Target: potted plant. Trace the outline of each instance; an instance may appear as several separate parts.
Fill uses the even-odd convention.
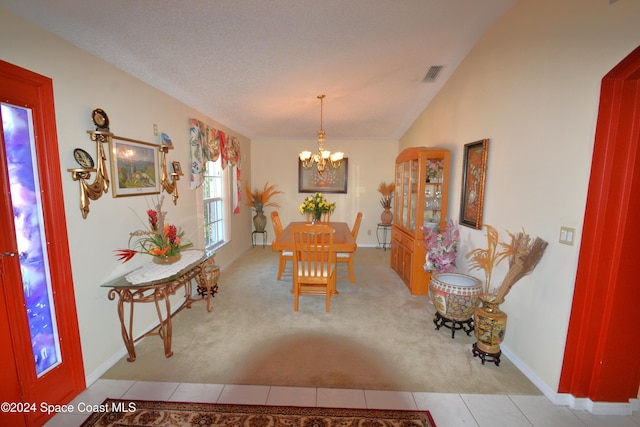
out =
[[[280,205],[271,199],[277,194],[282,194],[283,192],[277,189],[276,184],[269,185],[268,180],[263,186],[262,190],[258,189],[251,190],[247,182],[245,186],[245,190],[247,197],[247,205],[255,209],[256,214],[253,218],[254,227],[256,232],[264,232],[267,220],[264,214],[264,208],[269,206],[276,207]]]
[[[389,183],[381,182],[378,188],[378,192],[383,195],[381,199],[380,198],[380,203],[383,208],[383,211],[381,215],[381,223],[387,225],[391,224],[393,220],[393,215],[391,212],[391,206],[393,195],[395,188],[395,183]]]

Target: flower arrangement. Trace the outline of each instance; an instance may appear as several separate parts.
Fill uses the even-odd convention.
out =
[[[138,253],[147,254],[158,257],[169,257],[177,255],[183,250],[194,245],[184,239],[184,231],[179,230],[176,226],[165,222],[166,212],[161,211],[164,196],[159,199],[154,209],[147,210],[148,226],[143,230],[138,230],[130,233],[128,249],[120,249],[115,251],[119,260],[126,262]]]
[[[425,247],[427,251],[425,259],[424,270],[427,272],[435,271],[436,272],[453,272],[456,265],[457,247],[459,239],[459,230],[452,220],[447,222],[445,229],[441,232],[437,231],[433,228],[427,227],[423,227],[424,239]]]
[[[320,192],[316,192],[315,194],[306,198],[300,206],[299,210],[301,214],[306,215],[304,214],[312,215],[315,220],[319,220],[322,214],[330,213],[335,210],[336,204],[334,203],[329,203]]]
[[[390,209],[393,196],[393,193],[395,189],[395,183],[389,183],[381,182],[378,188],[378,192],[382,194],[383,197],[381,198],[380,203],[384,209]]]
[[[432,179],[437,177],[444,168],[444,159],[427,159],[426,166],[426,170],[427,178]]]
[[[247,197],[247,205],[252,207],[258,212],[262,212],[264,207],[270,206],[279,207],[278,203],[271,201],[272,197],[277,194],[282,194],[283,192],[277,189],[276,184],[270,185],[267,180],[262,190],[254,189],[252,192],[247,182],[245,186],[245,190]]]
[[[507,232],[511,238],[511,243],[499,242],[499,237],[497,229],[489,225],[485,225],[488,244],[486,249],[477,248],[466,255],[470,262],[470,268],[485,271],[485,294],[489,296],[491,289],[490,285],[493,268],[505,259],[509,259],[509,268],[502,283],[495,292],[494,301],[501,303],[515,283],[525,276],[531,273],[537,265],[545,252],[548,243],[537,237],[532,241],[531,237],[524,231],[514,234],[508,231]],[[503,247],[503,251],[498,251],[499,245]]]

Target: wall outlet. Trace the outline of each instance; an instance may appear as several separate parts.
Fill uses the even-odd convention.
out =
[[[157,124],[154,123],[153,126],[153,134],[154,136],[158,136],[158,128]]]
[[[368,230],[367,233],[369,235],[373,234],[372,233],[372,230]]]
[[[575,228],[566,227],[561,225],[559,243],[569,245],[573,246],[572,245],[574,244],[575,232]]]

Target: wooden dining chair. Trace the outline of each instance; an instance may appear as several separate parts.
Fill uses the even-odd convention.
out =
[[[281,280],[282,275],[291,276],[291,274],[285,272],[287,261],[291,261],[293,263],[293,251],[279,251],[279,266],[278,271],[277,280]],[[276,238],[277,240],[283,232],[283,229],[279,215],[278,211],[272,211],[271,216],[272,224]]]
[[[298,311],[300,295],[305,294],[325,295],[326,301],[326,312],[330,312],[330,299],[336,290],[336,262],[333,244],[333,228],[325,224],[316,224],[312,225],[299,225],[291,227],[294,246],[293,279],[294,305],[294,311]]]
[[[337,265],[346,264],[346,268],[348,272],[344,272],[344,268],[339,270],[337,274],[337,278],[349,278],[352,283],[356,282],[355,281],[353,262],[353,252],[347,253],[339,252],[336,254],[337,260]],[[363,214],[362,212],[358,212],[351,232],[355,241],[357,238]],[[341,275],[341,271],[343,272]]]

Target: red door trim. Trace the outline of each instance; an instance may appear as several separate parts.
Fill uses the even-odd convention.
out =
[[[640,97],[640,46],[603,78],[583,232],[582,243],[578,264],[572,309],[563,364],[558,391],[600,402],[627,402],[637,396],[640,379],[640,333],[635,316],[640,295],[637,274],[637,247],[640,234]]]
[[[57,137],[52,80],[48,78],[0,60],[0,85],[2,89],[2,101],[32,109],[45,232],[47,240],[51,280],[63,363],[37,379],[32,357],[15,357],[17,375],[20,379],[21,396],[16,396],[23,402],[46,402],[52,404],[66,404],[86,388],[85,381],[68,244]],[[16,354],[31,354],[30,336],[24,312],[24,298],[19,271],[19,260],[15,257],[1,257],[7,316],[11,325],[12,351]],[[10,218],[0,225],[0,251],[16,251],[11,204],[5,200],[0,205],[3,218]],[[53,415],[37,412],[27,416],[27,425],[40,425]],[[6,165],[1,164],[0,172],[4,176],[0,181],[8,182]],[[4,188],[6,195],[10,189]]]

